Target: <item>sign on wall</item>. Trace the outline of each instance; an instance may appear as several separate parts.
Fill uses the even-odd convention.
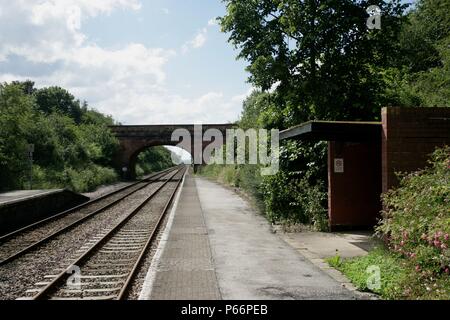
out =
[[[342,158],[335,158],[334,161],[334,172],[337,173],[344,173],[344,159]]]

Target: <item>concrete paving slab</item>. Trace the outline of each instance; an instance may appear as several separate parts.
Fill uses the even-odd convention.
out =
[[[212,250],[215,268],[222,298],[227,299],[295,299],[354,299],[359,298],[352,291],[348,290],[338,281],[315,265],[277,235],[273,233],[267,220],[253,211],[249,204],[235,193],[223,187],[218,184],[202,178],[195,178],[203,213],[205,218]]]
[[[295,248],[302,251],[302,254],[307,255],[311,254],[316,257],[323,259],[338,255],[343,258],[351,258],[366,255],[370,249],[374,248],[378,244],[377,240],[373,238],[371,232],[321,233],[323,232],[300,232],[296,233],[279,233],[279,236],[288,243]]]

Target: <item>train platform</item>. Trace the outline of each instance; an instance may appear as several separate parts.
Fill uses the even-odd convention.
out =
[[[164,300],[169,299],[181,300],[212,299],[225,299],[229,300],[244,299],[252,300],[281,299],[297,300],[306,299],[356,299],[361,298],[356,292],[348,289],[340,282],[325,272],[276,234],[272,230],[266,219],[255,212],[247,202],[231,190],[205,179],[188,175],[159,247],[147,277],[140,299]]]
[[[187,173],[181,194],[175,202],[174,209],[171,214],[165,231],[161,240],[151,268],[148,272],[140,299],[161,300],[217,300],[221,298],[215,272],[213,259],[206,226],[194,179]]]
[[[0,236],[19,229],[35,222],[49,217],[53,215],[86,202],[90,199],[83,195],[64,189],[53,189],[51,190],[26,190],[12,191],[0,194]]]
[[[2,193],[0,193],[0,206],[6,204],[13,203],[26,200],[28,199],[40,197],[44,196],[58,192],[62,191],[58,189],[54,189],[56,190],[23,190],[13,191]]]

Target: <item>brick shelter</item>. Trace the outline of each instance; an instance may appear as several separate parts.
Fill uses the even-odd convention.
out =
[[[381,205],[380,194],[398,185],[396,172],[411,172],[425,167],[430,154],[438,147],[450,144],[450,108],[382,108],[382,122],[342,122],[312,121],[281,132],[281,139],[312,140],[328,141],[328,205],[330,230],[369,228],[373,227],[380,216]]]

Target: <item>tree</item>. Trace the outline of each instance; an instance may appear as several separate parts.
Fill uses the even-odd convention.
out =
[[[37,90],[34,94],[38,108],[46,114],[49,114],[55,112],[59,112],[70,117],[78,124],[81,122],[83,111],[80,105],[80,101],[75,99],[75,97],[66,90],[62,88],[58,87],[50,87]]]
[[[33,141],[27,139],[29,128],[35,123],[37,115],[34,109],[34,101],[32,97],[24,93],[22,86],[16,83],[10,85],[4,84],[0,84],[0,183],[0,190],[20,187],[28,168],[27,145]]]
[[[30,80],[27,80],[22,82],[20,81],[15,81],[11,82],[12,85],[16,85],[21,87],[23,91],[24,94],[31,95],[35,93],[36,91],[34,82]]]
[[[137,160],[137,167],[141,174],[147,174],[147,173],[159,171],[172,166],[173,165],[172,160],[172,153],[166,148],[162,146],[156,146],[143,151],[143,152],[138,155]]]
[[[110,164],[118,142],[107,126],[114,121],[110,118],[92,110],[88,110],[86,103],[78,116],[77,103],[71,94],[60,88],[48,88],[37,90],[31,81],[0,84],[0,190],[19,189],[23,188],[28,177],[29,169],[27,147],[30,143],[35,145],[33,174],[34,186],[42,188],[70,187],[78,191],[84,191],[102,183],[109,182],[117,178],[112,169],[107,168]],[[38,106],[36,102],[36,96],[48,98],[49,103]],[[86,120],[86,123],[75,123],[77,118]],[[75,107],[70,109],[70,104]]]
[[[399,39],[400,52],[397,67],[387,72],[388,95],[388,103],[399,106],[427,106],[450,107],[450,5],[450,1],[444,0],[419,0],[415,9],[408,14],[408,20],[403,26]]]
[[[263,122],[263,119],[261,119],[261,114],[270,107],[270,93],[263,93],[259,91],[254,91],[243,103],[243,109],[241,114],[241,118],[239,122],[239,127],[245,129],[260,127],[267,127],[269,124]]]
[[[409,13],[408,20],[403,27],[399,39],[401,49],[400,64],[406,66],[409,72],[415,72],[426,71],[431,68],[442,66],[441,55],[439,48],[440,44],[450,35],[450,2],[447,0],[419,0],[415,9]]]
[[[284,127],[312,119],[365,119],[371,120],[376,117],[381,106],[378,102],[384,83],[379,71],[380,67],[390,65],[398,50],[396,41],[403,18],[402,13],[406,6],[398,2],[335,0],[320,1],[316,0],[224,0],[227,6],[227,14],[220,19],[222,30],[230,33],[229,40],[240,52],[238,56],[249,62],[250,82],[264,91],[275,88],[275,101],[283,117],[278,125]],[[368,30],[366,24],[368,16],[366,10],[370,5],[378,5],[383,13],[382,30]]]

